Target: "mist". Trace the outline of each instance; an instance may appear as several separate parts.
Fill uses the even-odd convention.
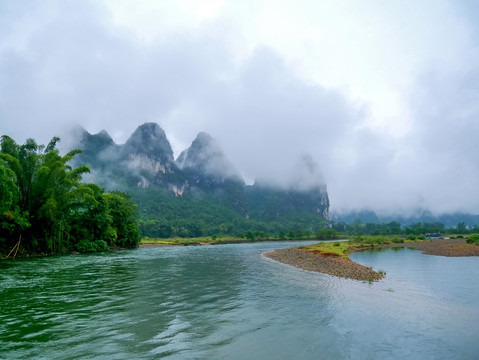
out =
[[[202,130],[209,133],[248,184],[258,179],[287,186],[292,183],[307,187],[324,182],[327,186],[332,209],[339,212],[366,208],[382,213],[411,213],[419,209],[428,209],[436,214],[455,211],[479,212],[479,203],[473,194],[479,185],[478,141],[479,125],[479,54],[477,25],[464,8],[447,1],[439,2],[448,11],[443,11],[434,3],[424,3],[418,11],[429,15],[429,33],[418,35],[410,30],[391,38],[389,53],[383,57],[379,44],[373,53],[369,42],[363,48],[373,63],[391,67],[390,57],[396,53],[400,57],[409,43],[412,62],[407,69],[398,65],[399,74],[371,69],[346,51],[334,66],[319,59],[318,68],[310,77],[286,48],[266,39],[250,42],[252,30],[240,21],[219,13],[187,26],[179,20],[174,26],[162,23],[157,34],[146,42],[130,27],[116,22],[110,3],[81,1],[1,1],[0,6],[0,118],[0,132],[22,142],[29,137],[46,144],[52,136],[59,135],[65,148],[76,142],[70,131],[78,123],[93,134],[105,129],[119,145],[124,143],[137,127],[146,122],[157,122],[165,131],[177,158]],[[359,79],[331,81],[334,74],[350,74],[350,65],[370,83],[387,83],[391,94],[358,85]],[[400,3],[378,6],[374,9],[397,28],[403,19],[392,16]],[[335,54],[332,49],[319,45],[311,49],[328,59]],[[328,33],[331,44],[353,51],[350,43],[334,43],[336,33]],[[421,28],[420,19],[410,17],[408,21],[412,29]],[[450,34],[438,45],[431,45],[445,30]],[[389,118],[382,109],[392,103],[392,94],[399,99],[389,110]],[[399,75],[403,75],[408,84],[397,84]],[[304,160],[309,164],[309,172],[302,172]],[[378,30],[360,28],[361,32]]]

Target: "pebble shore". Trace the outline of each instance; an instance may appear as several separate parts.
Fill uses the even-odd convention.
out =
[[[464,239],[436,239],[432,240],[417,241],[408,243],[396,244],[385,244],[380,246],[381,248],[398,247],[406,247],[422,251],[424,254],[431,255],[451,257],[479,256],[479,245],[475,244],[467,244]]]
[[[293,248],[280,249],[263,255],[274,260],[290,265],[306,270],[319,272],[339,277],[363,281],[378,281],[384,277],[383,273],[377,272],[370,268],[354,262],[346,257],[330,255],[326,256],[297,247]]]
[[[281,249],[263,254],[268,258],[309,271],[314,271],[344,278],[370,282],[380,280],[386,275],[382,272],[377,272],[370,268],[354,262],[347,257],[331,254],[324,255],[318,252],[308,250],[303,247]],[[429,255],[458,257],[459,256],[479,256],[479,245],[467,244],[464,239],[436,239],[434,240],[417,241],[405,243],[395,243],[378,245],[374,248],[406,247],[415,249]],[[350,248],[348,253],[372,249],[372,247],[364,247],[362,248]]]

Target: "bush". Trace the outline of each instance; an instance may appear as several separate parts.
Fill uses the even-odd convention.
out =
[[[412,241],[416,240],[416,236],[413,234],[409,234],[411,235],[408,235],[406,239],[408,240],[412,240]]]
[[[424,240],[427,238],[423,235],[420,235],[416,238],[419,240]]]
[[[478,244],[479,244],[479,234],[473,234],[469,236],[466,240],[467,243]]]
[[[106,242],[103,240],[98,240],[94,242],[95,251],[98,252],[102,252],[107,251],[109,250],[107,242]]]
[[[91,241],[85,240],[81,240],[80,242],[75,245],[76,250],[81,253],[88,253],[101,252],[108,251],[108,244],[103,240],[98,240],[93,242]]]
[[[81,253],[91,253],[96,251],[95,248],[94,243],[90,241],[86,240],[80,240],[75,246],[76,250]]]
[[[315,237],[315,238],[319,240],[323,240],[336,239],[338,236],[336,230],[332,229],[328,229],[324,228],[317,231],[316,230]]]

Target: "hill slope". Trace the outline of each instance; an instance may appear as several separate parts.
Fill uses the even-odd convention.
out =
[[[92,171],[89,178],[108,190],[119,190],[129,193],[138,205],[142,235],[159,237],[211,235],[216,234],[234,234],[257,230],[273,233],[295,229],[314,231],[322,227],[328,219],[329,201],[326,187],[311,159],[298,161],[298,188],[290,187],[286,188],[274,187],[264,183],[247,186],[233,165],[213,138],[205,133],[200,133],[190,146],[175,161],[171,147],[164,131],[155,123],[147,123],[138,127],[124,145],[115,144],[106,131],[93,135],[82,129],[77,147],[83,150],[76,163],[88,165]],[[310,184],[303,182],[306,178],[315,180]]]

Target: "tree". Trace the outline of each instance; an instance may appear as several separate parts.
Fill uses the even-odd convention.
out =
[[[29,139],[22,145],[18,145],[9,136],[2,136],[0,150],[0,251],[5,252],[5,248],[12,245],[14,239],[23,237],[23,248],[29,252],[46,252],[55,253],[73,250],[85,252],[106,250],[109,246],[136,247],[139,239],[135,206],[125,193],[104,194],[104,190],[94,184],[85,184],[81,182],[83,174],[89,172],[89,167],[81,166],[73,168],[69,164],[81,150],[73,150],[61,157],[56,146],[60,138],[54,137],[47,146],[38,145],[33,139]]]
[[[467,232],[467,228],[465,223],[463,222],[459,222],[456,227],[456,231],[458,234],[462,234]]]
[[[30,225],[27,219],[28,214],[22,213],[18,205],[18,192],[15,175],[11,169],[7,168],[4,164],[0,163],[0,252],[5,252],[13,247],[16,241],[12,234],[20,232],[24,229],[29,227]]]
[[[123,247],[137,247],[139,240],[139,231],[136,219],[137,213],[136,205],[132,202],[131,197],[127,194],[119,192],[104,193],[103,196],[107,205],[107,212],[111,219],[111,224],[112,230],[115,230],[117,236],[116,245]]]

